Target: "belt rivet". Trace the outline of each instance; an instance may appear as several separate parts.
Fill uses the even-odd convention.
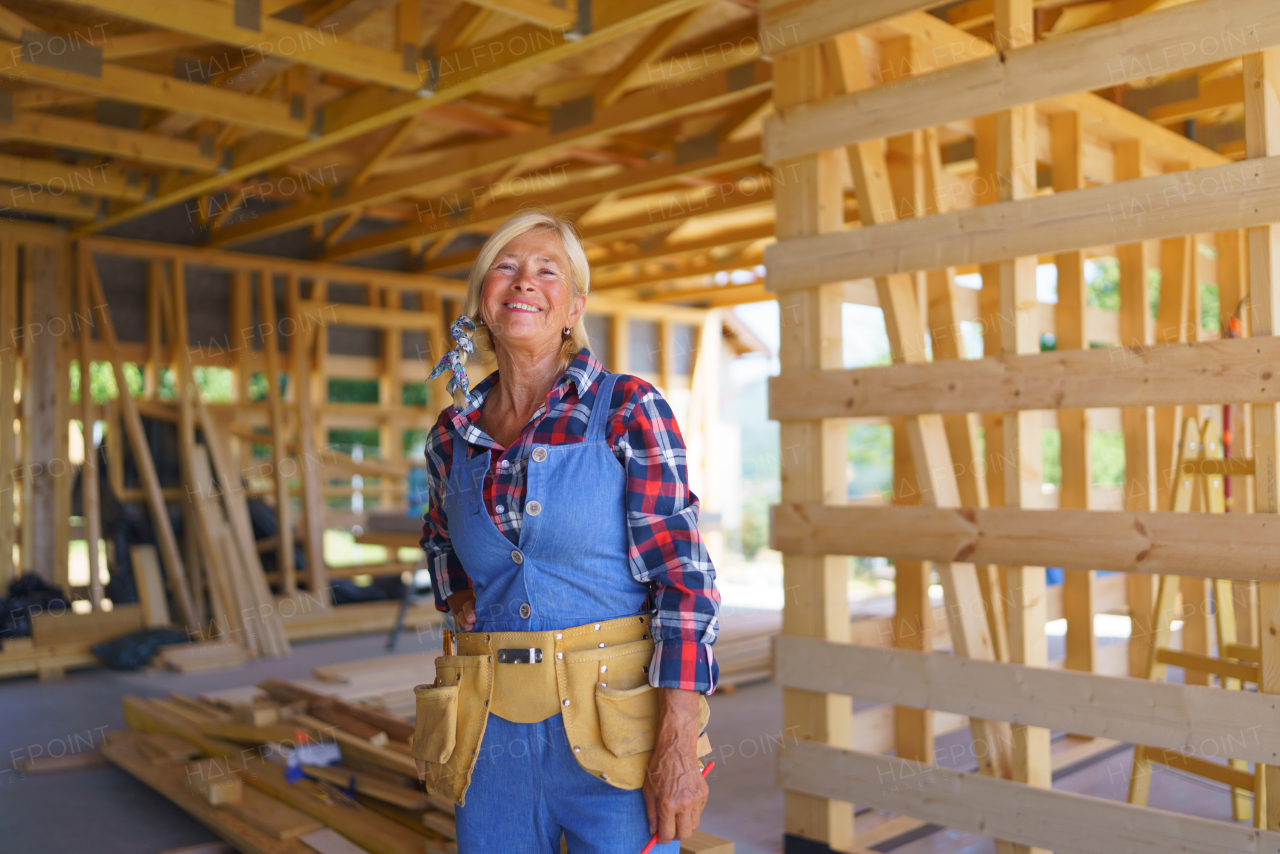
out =
[[[556,655],[557,659],[563,659],[563,652],[557,652]]]
[[[608,688],[607,683],[602,682],[601,684],[600,682],[601,687]]]
[[[558,632],[554,635],[556,639],[562,639],[563,635],[563,634]]]
[[[607,665],[602,665],[600,669],[600,672],[605,673],[603,672],[607,672]]]
[[[581,752],[581,748],[576,746],[573,749],[575,753],[579,753]]]
[[[598,644],[598,648],[603,648],[605,647],[605,643],[602,642]]]
[[[570,704],[570,699],[566,699],[562,701],[564,706],[569,706]]]
[[[598,630],[597,631],[601,629],[601,624],[595,624],[594,626],[594,630]]]

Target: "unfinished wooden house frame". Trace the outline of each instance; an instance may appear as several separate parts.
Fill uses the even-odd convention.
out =
[[[767,250],[768,288],[779,297],[782,321],[782,374],[771,382],[771,416],[781,421],[782,501],[772,515],[772,543],[783,552],[787,603],[774,666],[784,690],[784,732],[799,734],[780,748],[777,773],[786,793],[787,852],[866,850],[886,833],[855,834],[851,803],[897,813],[896,832],[929,823],[994,837],[998,850],[1075,852],[1272,851],[1280,841],[1279,778],[1270,694],[1280,691],[1280,577],[1273,565],[1280,545],[1276,376],[1280,231],[1280,6],[1252,0],[1068,5],[1018,0],[954,4],[934,15],[927,0],[765,0],[761,25],[790,33],[773,57],[776,116],[766,122],[763,153],[776,175],[777,243]],[[1255,793],[1253,829],[1052,790],[1051,730],[1156,747],[1166,763],[1227,779],[1231,768],[1202,760],[1209,746],[1258,770],[1229,776],[1230,784]],[[1207,579],[1232,579],[1240,597],[1244,644],[1219,650],[1219,657],[1245,656],[1259,693],[1141,679],[1159,651],[1152,650],[1156,575],[1183,578],[1184,648],[1209,658]],[[1212,472],[1233,481],[1233,513],[1168,513],[1182,418],[1210,408],[1246,415],[1226,460],[1212,461]],[[895,497],[891,506],[850,505],[846,497],[844,424],[856,418],[888,418],[895,426]],[[848,622],[845,555],[887,556],[896,563],[896,616],[875,626]],[[883,310],[894,365],[846,370],[843,363],[839,304],[871,295]],[[1120,506],[1091,495],[1089,435],[1105,419],[1124,427],[1126,483]],[[1091,253],[1120,259],[1120,311],[1109,319],[1086,304],[1084,260]],[[1054,410],[1062,444],[1062,481],[1057,510],[1042,507],[1040,435],[1046,410]],[[934,767],[934,737],[968,723],[980,774]],[[1225,315],[1239,314],[1245,337],[1211,336],[1200,329],[1197,284],[1216,281]],[[1093,614],[1127,610],[1133,625],[1126,663],[1098,653]],[[1036,302],[1036,260],[1057,266],[1056,350],[1041,353],[1042,309]],[[1048,669],[1047,617],[1068,619],[1066,670]],[[1182,85],[1191,76],[1200,94],[1148,99],[1145,118],[1129,110],[1152,83]],[[956,329],[963,318],[982,322],[984,355],[966,361]],[[946,139],[971,138],[971,163],[943,166]],[[1150,323],[1147,271],[1158,262],[1161,275],[1158,316]],[[946,608],[934,615],[927,593],[932,565],[943,589]],[[1067,570],[1061,593],[1046,592],[1044,566]],[[981,271],[977,295],[955,286],[956,271]],[[841,194],[853,187],[860,227],[853,227]],[[1207,131],[1243,119],[1242,140]],[[850,697],[893,705],[851,714]],[[1215,264],[1201,261],[1200,243],[1216,247]],[[1097,570],[1125,572],[1121,588]],[[954,656],[937,652],[948,635]]]

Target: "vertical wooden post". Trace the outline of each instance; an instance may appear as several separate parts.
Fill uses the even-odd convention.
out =
[[[783,611],[783,632],[848,643],[847,561],[844,557],[783,555],[784,587],[788,592]],[[844,481],[845,429],[840,421],[785,421],[780,423],[782,500],[842,502],[847,492]],[[825,152],[776,165],[780,177],[775,181],[776,233],[780,240],[838,230],[844,224],[838,160],[833,152]],[[827,286],[789,292],[780,299],[780,360],[784,369],[840,368],[841,364],[840,298],[836,287]],[[789,791],[785,793],[785,851],[819,850],[813,843],[823,843],[830,850],[847,850],[853,843],[853,805]],[[851,742],[852,704],[847,696],[783,689],[783,729],[799,738],[847,748]],[[780,112],[819,98],[823,91],[821,48],[807,48],[779,57],[775,65],[775,101]],[[624,364],[614,363],[613,370],[624,370]],[[615,353],[620,346],[615,327]]]
[[[89,585],[91,605],[95,611],[100,609],[103,595],[99,557],[99,542],[102,538],[98,465],[98,451],[94,441],[95,415],[96,407],[92,398],[91,366],[91,326],[94,321],[87,280],[83,272],[77,269],[75,273],[76,295],[76,322],[79,348],[81,421],[83,438],[84,456],[81,474],[82,514],[89,568]],[[0,572],[2,572],[4,555],[0,553]]]
[[[33,240],[26,244],[26,291],[30,298],[30,320],[24,331],[25,378],[22,393],[24,456],[24,496],[30,494],[30,502],[23,505],[24,532],[23,567],[66,590],[66,579],[57,577],[55,570],[56,469],[66,463],[58,458],[57,429],[59,377],[58,340],[49,332],[57,315],[58,254],[55,248]]]
[[[383,355],[379,385],[379,401],[384,409],[383,416],[384,420],[380,426],[380,442],[382,457],[387,460],[399,460],[403,458],[403,441],[404,423],[401,417],[403,402],[402,356],[403,346],[402,332],[397,328],[385,328],[381,330]],[[384,508],[390,506],[397,499],[390,478],[384,474],[381,478],[381,503]],[[391,310],[401,310],[401,289],[389,286],[381,290],[385,295],[385,306]],[[396,550],[391,548],[388,556],[394,559]]]
[[[56,376],[54,423],[54,484],[53,575],[59,585],[70,595],[69,563],[73,480],[69,460],[71,405],[70,366],[74,339],[71,325],[75,302],[70,259],[70,241],[58,234],[49,247],[53,254],[55,264],[53,279],[56,296],[55,302],[57,322],[45,332],[55,338]]]
[[[14,396],[17,373],[17,354],[18,342],[15,335],[19,324],[18,314],[17,245],[12,237],[0,237],[0,343],[0,590],[7,590],[9,584],[17,573],[13,557],[16,542],[15,513],[15,487],[16,437],[14,426],[16,411]]]
[[[302,502],[304,525],[304,552],[307,558],[308,590],[327,607],[330,601],[327,593],[328,579],[323,550],[324,504],[322,493],[323,475],[312,425],[314,418],[312,402],[313,385],[312,370],[315,330],[311,321],[294,313],[294,334],[291,340],[291,358],[295,395],[299,454],[302,483]],[[299,301],[299,283],[296,275],[290,274],[288,281],[289,300],[296,312]]]
[[[1246,156],[1250,158],[1280,156],[1280,50],[1272,49],[1244,57],[1244,97],[1246,132]],[[1274,224],[1248,229],[1251,322],[1253,336],[1268,336],[1280,333],[1280,302],[1275,291],[1280,283],[1280,226]],[[1257,513],[1280,513],[1280,412],[1275,404],[1255,404],[1253,408],[1256,508]],[[1280,693],[1280,582],[1262,582],[1258,584],[1260,620],[1260,693]],[[1266,828],[1280,831],[1280,797],[1267,797],[1266,802]],[[1280,764],[1266,766],[1264,773],[1266,792],[1280,792]]]
[[[159,377],[162,358],[162,329],[159,288],[163,286],[163,282],[157,280],[153,272],[155,262],[148,262],[149,270],[146,294],[146,360],[143,365],[143,396],[148,399],[154,399],[159,389]]]
[[[287,472],[292,470],[286,427],[280,392],[279,340],[273,275],[270,270],[265,269],[259,272],[259,317],[262,333],[267,383],[267,400],[272,441],[273,480],[275,485],[277,526],[277,568],[280,574],[282,596],[292,596],[296,591],[292,517]]]
[[[611,316],[611,349],[608,368],[611,372],[618,373],[627,371],[630,363],[630,321],[628,316],[620,312]]]
[[[328,340],[328,328],[323,318],[307,318],[303,322],[310,327],[314,341],[308,352],[311,356],[310,367],[311,388],[310,403],[312,407],[318,404],[322,410],[317,414],[312,410],[314,416],[312,429],[314,446],[319,449],[328,447],[327,423],[324,410],[328,400],[327,372]],[[312,281],[310,300],[319,302],[327,299],[327,281],[317,279]],[[300,410],[300,429],[309,422],[302,420]]]
[[[1065,668],[1092,672],[1096,665],[1096,639],[1093,626],[1095,570],[1065,570],[1063,590],[1064,614],[1067,621]],[[1061,455],[1061,480],[1059,507],[1088,510],[1092,476],[1089,446],[1090,430],[1087,410],[1059,410],[1058,415]],[[1083,250],[1055,254],[1058,300],[1055,310],[1056,350],[1087,349],[1087,305]],[[1050,120],[1053,186],[1055,193],[1082,189],[1084,185],[1083,162],[1083,133],[1079,114],[1071,111],[1052,115]]]
[[[1128,407],[1122,409],[1125,452],[1125,473],[1124,498],[1126,511],[1150,511],[1155,509],[1154,415],[1151,407]],[[1145,346],[1150,343],[1147,328],[1149,313],[1149,295],[1147,279],[1147,245],[1142,243],[1118,245],[1121,345],[1125,347]],[[1155,576],[1131,573],[1126,580],[1131,627],[1128,649],[1130,676],[1145,678],[1154,628],[1154,602],[1158,580]],[[1143,176],[1144,149],[1141,140],[1134,139],[1113,144],[1116,181],[1134,180]]]
[[[1006,567],[1010,662],[1047,667],[1045,572],[1042,567]],[[1022,411],[1003,415],[1004,490],[1005,506],[1028,508],[1041,507],[1042,461],[1040,412]],[[1035,134],[1036,123],[1034,106],[1030,104],[999,112],[996,117],[998,193],[1002,202],[1035,196],[1036,184]],[[999,262],[1001,317],[1000,334],[1002,353],[1038,353],[1039,349],[1035,256]],[[1047,728],[1013,725],[1013,780],[1047,788],[1051,785],[1050,733]],[[1000,50],[1008,52],[1030,45],[1034,39],[1032,0],[995,0],[995,37]],[[1015,844],[1011,849],[1018,852],[1040,851],[1029,846]]]
[[[1184,236],[1159,241],[1161,278],[1156,323],[1155,343],[1184,342],[1195,339],[1190,310],[1195,289],[1194,268],[1195,236]],[[1155,434],[1157,509],[1164,510],[1169,508],[1174,465],[1180,441],[1178,435],[1184,420],[1184,408],[1180,406],[1167,406],[1154,409]],[[1177,163],[1166,167],[1166,172],[1185,171],[1187,163]]]

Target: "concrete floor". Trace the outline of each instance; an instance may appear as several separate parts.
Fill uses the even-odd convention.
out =
[[[153,791],[112,766],[26,777],[13,770],[12,760],[39,753],[58,753],[98,743],[104,731],[124,727],[120,698],[129,694],[152,697],[252,684],[267,677],[306,678],[313,667],[383,655],[383,634],[296,644],[290,658],[252,663],[235,670],[207,674],[121,673],[98,669],[69,673],[64,681],[41,684],[32,678],[0,681],[0,851],[30,854],[148,854],[214,840],[212,833]],[[783,822],[783,795],[774,782],[775,752],[790,737],[781,727],[781,689],[771,684],[758,684],[710,697],[716,766],[710,777],[711,796],[701,824],[706,831],[735,841],[738,854],[772,854],[780,850]],[[1229,805],[1225,788],[1161,768],[1152,784],[1152,806],[1219,819],[1229,819]],[[1126,750],[1055,781],[1055,787],[1114,800],[1125,799],[1132,752]],[[920,838],[892,840],[875,849],[910,854],[986,854],[995,850],[989,839],[939,829]],[[397,651],[429,650],[434,638],[408,634]],[[858,826],[865,831],[883,819],[876,812],[859,810]],[[963,745],[969,737],[963,730],[938,742],[947,757],[951,739]]]

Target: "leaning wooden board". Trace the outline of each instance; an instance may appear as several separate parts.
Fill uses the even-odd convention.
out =
[[[312,854],[310,849],[295,839],[281,840],[274,837],[227,810],[211,806],[187,785],[187,775],[184,764],[156,765],[141,752],[139,741],[145,736],[132,732],[110,732],[102,752],[111,762],[160,793],[230,844],[243,854]]]

